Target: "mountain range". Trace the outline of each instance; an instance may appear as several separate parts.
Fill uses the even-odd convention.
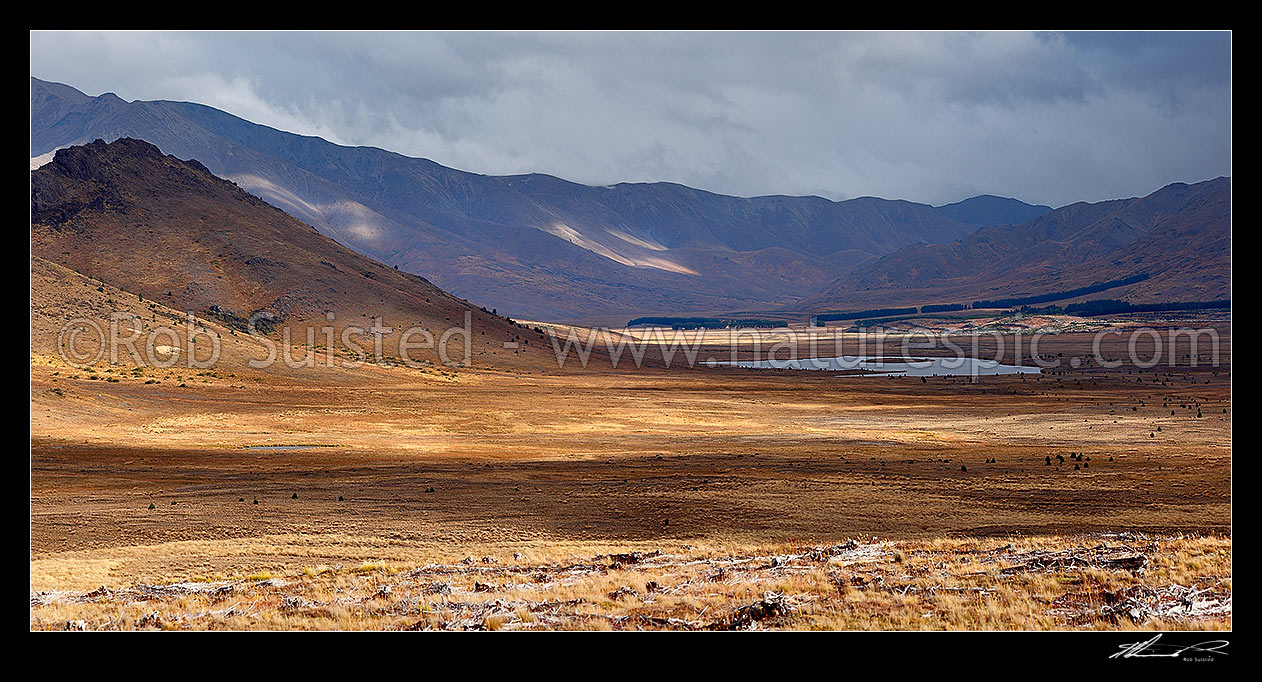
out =
[[[1071,204],[1020,224],[984,227],[964,238],[948,244],[918,244],[904,247],[858,268],[798,304],[805,309],[833,309],[970,302],[980,299],[1001,299],[1074,290],[1097,283],[1135,279],[1133,283],[1108,289],[1108,297],[1138,303],[1221,300],[1230,298],[1231,214],[1231,181],[1225,177],[1193,184],[1174,183],[1142,198]]]
[[[461,296],[518,317],[569,319],[791,306],[805,293],[829,284],[853,268],[910,244],[947,243],[971,234],[979,226],[1023,220],[1051,209],[995,197],[980,197],[944,207],[867,197],[838,202],[818,197],[730,197],[670,183],[625,183],[604,187],[587,186],[546,175],[490,176],[466,172],[372,147],[347,147],[258,125],[202,104],[167,101],[125,101],[109,92],[93,98],[69,86],[31,78],[31,157],[40,157],[64,146],[129,137],[150,141],[167,154],[199,162],[348,247],[403,270],[416,273]]]
[[[626,183],[593,187],[542,174],[490,177],[371,147],[350,147],[266,127],[201,104],[167,101],[126,101],[110,93],[92,97],[66,85],[31,78],[31,167],[48,162],[54,150],[95,140],[144,139],[171,156],[190,160],[304,222],[339,244],[482,306],[517,318],[620,324],[636,316],[760,312],[787,319],[822,311],[949,303],[1059,292],[1122,279],[1128,283],[1108,289],[1107,296],[1137,302],[1230,299],[1230,178],[1171,185],[1143,197],[1051,208],[986,194],[943,206],[867,197],[843,201],[794,196],[731,197],[671,183]]]

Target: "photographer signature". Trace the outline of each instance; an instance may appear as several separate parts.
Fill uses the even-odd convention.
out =
[[[1111,655],[1109,659],[1126,658],[1178,658],[1187,653],[1201,653],[1213,655],[1219,654],[1228,655],[1223,649],[1230,643],[1226,640],[1210,640],[1191,645],[1175,645],[1158,643],[1163,635],[1159,634],[1146,641],[1130,643],[1121,645],[1119,650]]]

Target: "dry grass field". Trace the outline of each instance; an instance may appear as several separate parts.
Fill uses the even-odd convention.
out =
[[[847,542],[828,546],[771,545],[698,547],[668,543],[666,549],[585,554],[570,546],[525,547],[509,556],[469,556],[455,562],[314,564],[299,571],[261,572],[245,576],[198,576],[188,581],[34,592],[32,627],[43,629],[351,629],[428,630],[617,629],[724,630],[781,628],[871,630],[950,629],[1217,629],[1231,624],[1230,541],[1222,537],[1160,537],[1126,533],[1067,537]]]
[[[424,372],[386,367],[265,373],[227,368],[210,371],[105,366],[81,371],[36,348],[31,357],[31,628],[669,629],[796,628],[884,629],[1230,628],[1231,426],[1230,331],[1223,326],[1220,365],[1105,369],[1091,365],[1030,376],[926,379],[841,376],[830,372],[590,367],[553,371],[478,368]],[[1089,350],[1090,334],[1045,338],[1040,353],[1067,357]],[[1105,356],[1126,351],[1113,336]]]

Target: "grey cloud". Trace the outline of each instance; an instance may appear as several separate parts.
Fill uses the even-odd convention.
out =
[[[1171,181],[1193,181],[1230,173],[1230,33],[376,33],[33,33],[31,37],[31,75],[67,83],[93,95],[112,90],[127,99],[184,99],[203,102],[261,123],[342,143],[378,146],[468,170],[495,174],[543,172],[595,185],[627,181],[672,181],[730,194],[819,194],[835,198],[871,195],[944,203],[985,191],[1052,205],[1143,194]]]

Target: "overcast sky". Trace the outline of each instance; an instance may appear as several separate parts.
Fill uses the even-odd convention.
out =
[[[31,33],[31,75],[71,85],[93,96],[111,91],[126,99],[174,99],[204,103],[255,122],[344,144],[376,146],[471,171],[494,174],[542,172],[593,185],[630,181],[672,181],[732,195],[816,194],[836,199],[870,195],[942,204],[985,192],[1053,205],[1143,195],[1173,181],[1191,182],[1230,174],[1230,35],[1226,33],[398,33]]]

